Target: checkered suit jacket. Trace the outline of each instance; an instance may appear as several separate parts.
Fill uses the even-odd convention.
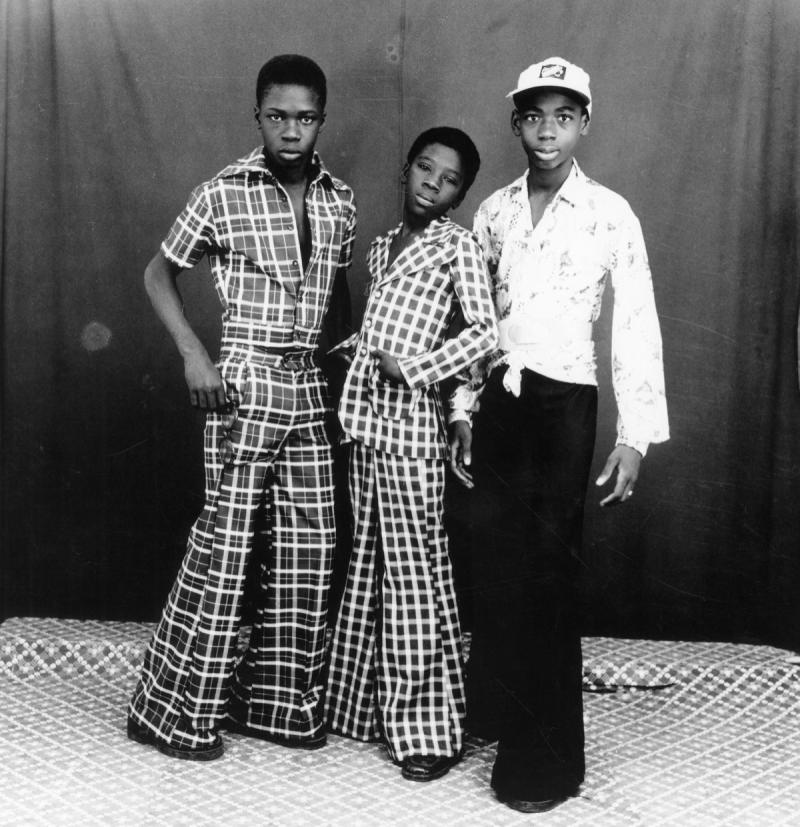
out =
[[[494,349],[498,341],[495,313],[482,253],[473,233],[444,218],[431,222],[422,236],[401,252],[387,270],[389,247],[401,226],[374,240],[366,257],[371,277],[369,296],[360,332],[334,348],[348,350],[353,358],[347,374],[339,408],[339,417],[346,436],[380,450],[403,456],[432,459],[447,457],[446,431],[438,384]],[[381,378],[371,352],[378,348],[396,357],[408,387]],[[459,308],[465,324],[457,337],[447,338],[446,333]]]

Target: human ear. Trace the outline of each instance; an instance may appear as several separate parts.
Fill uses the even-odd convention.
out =
[[[255,107],[254,105],[254,119],[255,119],[257,123],[260,123],[260,107],[256,105]]]
[[[512,131],[515,136],[519,137],[521,133],[520,126],[520,116],[518,110],[514,109],[511,114],[511,127]]]
[[[400,178],[400,183],[405,184],[407,180],[407,177],[410,167],[409,163],[405,163],[401,171]]]
[[[590,117],[588,113],[584,112],[582,116],[582,124],[580,132],[581,135],[585,135],[588,134],[590,122]]]
[[[324,128],[326,121],[326,114],[327,113],[323,112],[320,117],[320,122],[319,131],[320,131]]]

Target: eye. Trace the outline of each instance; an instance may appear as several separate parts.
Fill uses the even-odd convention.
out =
[[[563,123],[573,120],[573,116],[569,113],[561,113],[559,116],[559,120]]]
[[[300,118],[301,123],[306,126],[313,124],[316,120],[315,116],[311,115],[305,115]]]
[[[445,176],[444,178],[445,182],[452,186],[457,186],[458,184],[457,180],[455,179],[451,176]]]
[[[418,168],[419,168],[424,171],[429,171],[431,167],[429,166],[431,165],[424,161],[418,161],[417,164]]]
[[[276,123],[281,121],[282,119],[280,115],[275,113],[269,113],[267,116],[267,120],[268,120],[273,123]]]

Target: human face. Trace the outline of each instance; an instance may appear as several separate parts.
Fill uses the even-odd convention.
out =
[[[267,165],[277,174],[304,171],[310,161],[319,132],[323,126],[325,115],[320,106],[317,94],[309,87],[291,84],[273,84],[266,89],[259,106],[255,110],[255,115],[262,138]]]
[[[403,170],[403,179],[405,186],[405,200],[404,205],[405,217],[415,223],[426,224],[443,215],[450,209],[458,206],[462,199],[461,191],[464,181],[461,158],[458,152],[450,147],[437,143],[426,145]]]
[[[586,133],[589,121],[580,104],[570,97],[555,91],[544,90],[526,96],[512,115],[512,129],[515,135],[520,137],[531,167],[543,171],[554,170],[571,163],[580,136]]]

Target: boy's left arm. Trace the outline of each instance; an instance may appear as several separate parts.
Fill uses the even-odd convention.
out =
[[[410,388],[421,388],[441,381],[455,374],[489,353],[498,345],[498,335],[495,314],[484,257],[474,235],[465,233],[459,238],[456,256],[451,267],[451,279],[462,313],[464,325],[457,337],[445,341],[443,345],[435,350],[398,360],[399,373]]]
[[[616,240],[611,274],[614,293],[612,332],[612,378],[618,411],[617,426],[617,442],[595,484],[602,487],[616,473],[614,491],[600,502],[601,506],[613,505],[625,501],[632,496],[642,460],[650,443],[666,441],[669,437],[662,354],[662,343],[648,259],[639,221],[632,212],[616,226]]]

